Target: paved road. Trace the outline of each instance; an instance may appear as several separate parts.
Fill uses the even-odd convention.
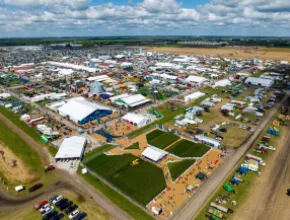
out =
[[[273,117],[282,105],[282,104],[289,96],[289,92],[279,103],[275,107],[270,110],[264,119],[253,134],[249,139],[247,143],[243,145],[227,160],[215,171],[208,181],[202,184],[200,188],[197,192],[189,201],[186,205],[185,205],[172,216],[172,219],[177,220],[189,220],[193,218],[203,206],[214,192],[219,187],[222,182],[235,168],[239,161],[253,144],[260,135],[269,122]]]
[[[44,190],[42,193],[36,194],[36,196],[30,196],[26,198],[21,198],[13,197],[8,195],[3,192],[1,193],[0,198],[1,209],[4,208],[4,204],[9,205],[7,204],[11,203],[17,204],[20,200],[22,204],[27,201],[31,201],[31,199],[35,199],[39,196],[43,195],[43,192],[53,194],[55,190],[62,188],[64,185],[68,186],[71,190],[80,191],[84,195],[93,200],[96,204],[100,206],[115,219],[120,220],[126,220],[133,219],[116,206],[109,200],[104,196],[95,190],[92,186],[85,182],[82,178],[77,175],[71,175],[64,171],[56,170],[56,171],[63,179],[57,184]],[[50,156],[46,148],[42,146],[24,132],[4,116],[0,113],[0,120],[4,121],[8,127],[16,133],[27,143],[34,149],[38,152],[43,160],[43,164],[49,164],[50,160]],[[1,202],[5,202],[2,206]]]

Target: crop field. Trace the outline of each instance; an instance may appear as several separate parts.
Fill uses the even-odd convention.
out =
[[[196,143],[186,140],[180,140],[180,141],[176,143],[170,147],[165,151],[167,151],[177,156],[182,157],[201,157],[207,152],[210,150],[210,147],[200,143]]]
[[[164,132],[159,130],[155,130],[147,135],[147,139],[148,143],[149,144],[161,149],[164,149],[171,144],[180,139],[180,137],[170,132]]]
[[[144,161],[130,154],[119,155],[109,156],[103,154],[85,163],[89,168],[101,176],[112,184],[125,194],[132,198],[139,203],[144,206],[152,200],[156,196],[166,187],[166,183],[164,178],[163,171],[159,168],[150,163]],[[139,159],[138,164],[132,166],[132,161],[137,160],[135,159]]]
[[[178,162],[174,162],[168,163],[168,167],[173,181],[174,181],[185,171],[193,164],[195,163],[195,160],[185,160]]]
[[[139,142],[135,142],[135,143],[131,145],[126,148],[127,150],[131,150],[140,149],[139,146]]]

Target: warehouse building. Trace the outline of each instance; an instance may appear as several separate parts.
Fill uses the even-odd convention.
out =
[[[265,78],[255,77],[248,77],[245,82],[246,84],[251,85],[261,86],[266,87],[270,87],[274,84],[274,80],[272,79]]]
[[[98,104],[86,101],[84,98],[80,97],[76,98],[71,99],[56,110],[59,112],[60,116],[61,115],[68,118],[73,121],[79,124],[84,124],[90,121],[112,114],[112,110],[109,108],[102,106]]]
[[[140,94],[132,95],[130,95],[126,93],[127,94],[123,94],[116,96],[110,98],[110,99],[112,103],[117,105],[121,107],[125,107],[129,109],[132,109],[137,108],[151,102],[151,100],[147,98]]]
[[[73,136],[64,139],[55,157],[55,159],[56,161],[64,159],[81,159],[83,155],[86,143],[86,138],[78,136]]]

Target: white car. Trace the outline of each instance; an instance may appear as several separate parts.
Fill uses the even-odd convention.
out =
[[[69,219],[73,219],[74,218],[79,214],[79,210],[78,209],[74,211],[69,215]]]
[[[50,212],[54,210],[54,206],[50,206],[47,208],[42,212],[41,211],[42,216],[44,216]]]
[[[55,204],[59,201],[63,199],[64,198],[61,194],[60,196],[56,197],[53,201],[52,203]]]
[[[50,207],[50,204],[46,203],[48,204],[46,204],[41,208],[40,209],[41,214],[43,212]]]

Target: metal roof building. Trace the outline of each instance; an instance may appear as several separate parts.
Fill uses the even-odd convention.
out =
[[[86,138],[78,136],[71,136],[73,137],[65,138],[63,141],[55,157],[56,160],[65,159],[80,159],[82,156],[84,152],[86,142]]]

